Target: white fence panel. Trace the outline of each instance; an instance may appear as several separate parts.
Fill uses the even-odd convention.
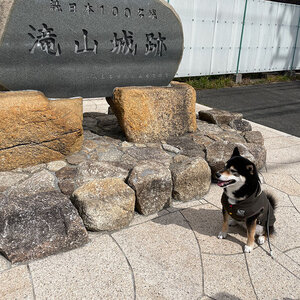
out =
[[[260,0],[249,0],[247,8],[242,48],[241,53],[239,69],[239,73],[248,73],[290,70],[293,56],[300,10],[299,6],[275,2]]]
[[[174,7],[182,20],[185,40],[183,58],[176,77],[227,74],[237,73],[237,65],[240,73],[261,72],[290,70],[294,56],[294,69],[300,69],[300,47],[299,28],[300,6],[262,0],[248,0],[246,13],[241,52],[240,46],[244,12],[246,0],[169,0],[168,2]],[[297,34],[298,33],[297,47],[294,53]]]

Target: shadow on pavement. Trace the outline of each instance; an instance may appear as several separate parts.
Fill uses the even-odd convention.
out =
[[[184,209],[179,212],[184,218],[185,222],[178,222],[178,211],[174,213],[174,217],[166,217],[169,215],[165,215],[154,219],[151,221],[163,225],[170,225],[172,224],[182,226],[187,229],[191,229],[195,232],[205,236],[217,238],[218,233],[221,231],[222,221],[222,215],[221,211],[216,209],[203,208],[190,208]],[[230,241],[239,244],[243,248],[244,242],[238,239],[231,234],[238,234],[242,236],[242,237],[246,237],[246,230],[240,226],[229,226],[229,233],[226,239]],[[241,247],[241,253],[242,249]]]

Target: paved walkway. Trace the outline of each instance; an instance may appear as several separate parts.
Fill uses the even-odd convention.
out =
[[[90,233],[90,243],[81,248],[22,265],[12,265],[0,255],[0,299],[119,299],[202,299],[300,299],[300,139],[262,126],[253,124],[254,129],[260,130],[265,138],[265,144],[268,151],[267,167],[262,173],[265,188],[274,192],[279,200],[279,207],[277,211],[277,235],[271,241],[274,251],[275,260],[269,256],[267,246],[256,246],[251,254],[242,253],[242,247],[246,240],[245,232],[238,227],[232,227],[227,240],[218,240],[216,236],[220,230],[222,219],[220,207],[221,188],[212,185],[210,191],[203,199],[186,203],[175,203],[173,207],[148,217],[137,216],[128,228],[112,233]],[[104,110],[105,106],[96,108]]]

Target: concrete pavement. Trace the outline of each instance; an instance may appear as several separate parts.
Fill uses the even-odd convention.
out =
[[[217,235],[220,230],[222,219],[220,200],[222,189],[213,184],[209,193],[201,199],[185,203],[174,202],[173,207],[164,210],[157,214],[146,217],[137,215],[128,228],[112,233],[90,233],[90,242],[84,247],[21,265],[12,265],[4,258],[0,256],[0,299],[140,299],[274,299],[300,299],[300,138],[296,137],[253,123],[253,130],[260,130],[264,137],[267,150],[267,167],[261,172],[264,188],[272,191],[279,199],[276,227],[277,234],[271,241],[275,259],[269,257],[267,245],[258,246],[249,254],[244,254],[241,249],[246,240],[245,230],[233,226],[226,241],[217,239]],[[98,111],[106,112],[107,106],[105,102],[101,104],[94,102]],[[206,108],[197,104],[197,110]]]

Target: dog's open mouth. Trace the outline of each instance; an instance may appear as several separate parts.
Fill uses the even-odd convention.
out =
[[[232,184],[236,182],[235,180],[231,180],[225,181],[218,180],[217,185],[221,187],[224,187],[230,184]]]

